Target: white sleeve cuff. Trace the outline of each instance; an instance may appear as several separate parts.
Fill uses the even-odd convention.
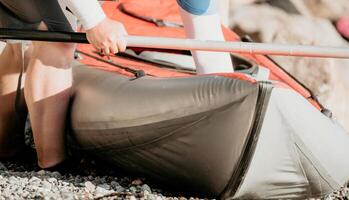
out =
[[[66,2],[69,8],[73,13],[81,22],[85,30],[86,30],[90,29],[94,27],[103,20],[104,20],[106,16],[102,8],[97,0],[66,0]]]

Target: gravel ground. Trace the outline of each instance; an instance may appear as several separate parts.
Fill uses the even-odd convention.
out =
[[[93,199],[97,200],[116,199],[148,199],[161,200],[163,199],[184,200],[188,199],[193,200],[199,198],[191,198],[181,197],[178,195],[174,195],[168,192],[148,186],[151,185],[145,179],[133,177],[119,171],[105,162],[94,160],[90,158],[76,158],[73,162],[73,166],[67,173],[51,172],[37,169],[36,164],[36,160],[34,152],[12,160],[0,162],[0,200],[35,199]],[[325,199],[327,200],[349,200],[349,182],[338,191],[334,192]]]
[[[180,197],[180,195],[164,191],[156,188],[155,186],[144,179],[122,172],[115,167],[103,161],[95,159],[85,155],[76,155],[70,158],[69,164],[63,172],[51,172],[38,169],[37,164],[36,154],[33,148],[33,140],[29,124],[27,122],[27,130],[25,136],[28,147],[24,154],[10,160],[0,161],[0,200],[35,199],[104,199],[152,199],[156,200],[167,199],[178,199],[183,200],[196,198],[190,198]]]
[[[146,184],[144,179],[136,178],[129,175],[127,177],[118,171],[113,167],[107,164],[102,161],[98,161],[87,158],[83,158],[75,159],[73,167],[66,173],[52,172],[41,170],[37,170],[36,163],[35,154],[31,152],[31,155],[25,155],[15,160],[0,162],[0,200],[10,199],[141,199],[188,199],[183,197],[173,198],[165,196],[161,190],[152,188]]]
[[[326,200],[349,200],[349,182],[344,185],[346,186],[344,186],[339,190],[334,192],[327,197]]]

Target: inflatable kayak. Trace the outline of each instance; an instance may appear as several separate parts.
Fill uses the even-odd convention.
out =
[[[91,45],[79,45],[77,54],[78,60],[74,68],[74,94],[71,107],[71,138],[75,141],[74,146],[112,163],[121,168],[158,182],[174,186],[179,191],[199,194],[203,197],[242,199],[298,199],[322,197],[343,185],[349,178],[349,159],[344,159],[349,153],[349,135],[335,122],[310,91],[266,56],[252,55],[232,55],[236,73],[196,75],[190,53],[185,51],[161,50],[134,48],[123,54],[119,54],[108,59],[96,53]],[[124,23],[130,35],[155,36],[185,38],[175,0],[157,0],[150,3],[145,0],[122,0],[118,2],[106,2],[103,6],[108,16]],[[227,41],[237,41],[241,38],[223,27]],[[179,26],[168,26],[158,21],[168,21]]]

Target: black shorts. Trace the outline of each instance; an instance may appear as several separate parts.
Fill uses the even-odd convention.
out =
[[[0,28],[22,29],[35,30],[42,21],[47,25],[49,31],[61,31],[74,32],[69,22],[61,8],[57,0],[0,0]]]

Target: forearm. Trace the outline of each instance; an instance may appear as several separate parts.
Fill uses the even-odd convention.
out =
[[[104,53],[105,55],[114,54],[125,51],[127,43],[124,36],[128,34],[124,27],[122,23],[107,18],[102,8],[97,0],[63,0],[68,7],[73,13],[81,22],[83,26],[86,31],[86,35],[88,40],[94,47],[97,50]]]
[[[94,27],[98,24],[105,19],[106,16],[98,1],[96,0],[64,0],[69,9],[73,12],[73,13],[81,22],[83,26],[86,30],[90,29]]]

